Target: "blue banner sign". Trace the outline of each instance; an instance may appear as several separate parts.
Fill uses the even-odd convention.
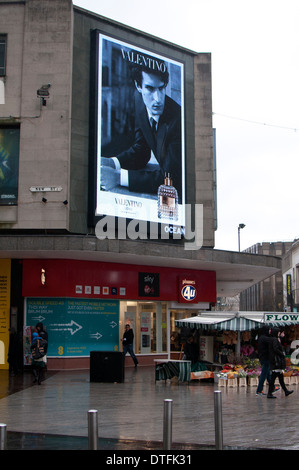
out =
[[[89,356],[90,351],[118,351],[119,347],[119,302],[115,300],[47,298],[28,298],[26,301],[26,325],[34,327],[39,322],[43,323],[47,331],[49,337],[48,352],[48,357],[80,357]]]

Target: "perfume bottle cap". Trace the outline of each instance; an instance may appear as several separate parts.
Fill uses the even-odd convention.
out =
[[[167,175],[165,174],[164,184],[168,186],[172,186],[172,182],[169,172]]]

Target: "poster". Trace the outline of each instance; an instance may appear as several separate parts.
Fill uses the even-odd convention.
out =
[[[19,162],[19,150],[20,130],[16,127],[0,127],[0,205],[13,205],[17,204],[18,196],[18,184]]]
[[[41,298],[26,298],[26,326],[35,326],[38,322],[42,322],[46,328],[49,338],[48,350],[47,355],[50,357],[80,357],[89,356],[91,351],[118,351],[119,347],[119,302],[110,300],[87,299]]]
[[[98,34],[98,52],[97,115],[96,184],[96,203],[95,216],[105,215],[143,221],[181,226],[185,226],[185,152],[184,129],[184,64],[113,38]]]

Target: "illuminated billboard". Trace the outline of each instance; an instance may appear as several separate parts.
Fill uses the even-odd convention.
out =
[[[93,164],[92,169],[93,210],[96,218],[105,215],[116,217],[185,227],[185,166],[184,109],[184,64],[170,58],[102,34],[97,31],[94,40],[94,75],[95,79],[91,101],[95,126],[92,149]]]

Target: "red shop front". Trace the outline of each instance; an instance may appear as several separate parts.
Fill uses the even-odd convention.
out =
[[[197,313],[199,309],[205,310],[216,302],[216,273],[212,271],[188,270],[175,268],[74,260],[34,259],[23,261],[23,277],[22,294],[25,299],[24,322],[25,327],[33,326],[39,321],[43,322],[49,335],[48,369],[89,368],[90,351],[99,350],[122,351],[121,341],[125,323],[129,323],[134,330],[135,350],[140,365],[152,364],[154,359],[164,357],[170,353],[170,336],[175,327],[175,320]],[[133,365],[131,358],[126,356],[126,365]]]

